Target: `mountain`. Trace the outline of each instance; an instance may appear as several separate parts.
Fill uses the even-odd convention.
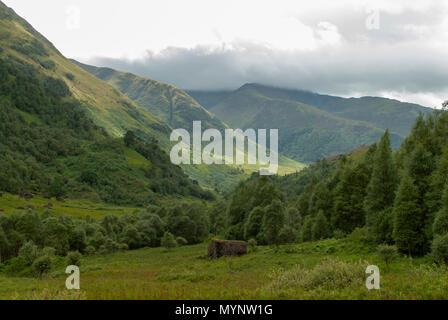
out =
[[[214,198],[211,193],[202,189],[185,175],[181,168],[172,164],[163,149],[169,146],[169,135],[171,127],[135,103],[110,85],[91,75],[62,56],[58,50],[29,24],[0,1],[0,168],[0,190],[20,194],[41,193],[49,196],[87,198],[120,204],[147,205],[166,197],[191,197],[205,199]]]
[[[111,85],[117,89],[139,105],[166,122],[173,128],[183,128],[191,132],[193,121],[202,121],[203,128],[214,128],[220,130],[227,128],[227,125],[222,122],[203,107],[184,91],[173,86],[129,73],[125,73],[108,68],[104,68],[88,65],[72,60],[76,64],[95,76]]]
[[[247,128],[279,128],[279,149],[281,153],[298,161],[305,162],[312,162],[330,156],[347,152],[358,146],[371,144],[379,139],[386,129],[391,128],[391,138],[393,147],[397,148],[410,130],[415,119],[419,112],[428,113],[431,109],[382,98],[371,98],[347,99],[336,97],[324,96],[303,91],[282,89],[254,84],[247,84],[227,96],[223,92],[206,94],[202,93],[198,95],[198,99],[204,101],[218,101],[217,96],[226,97],[214,106],[208,105],[209,110],[231,126]],[[189,92],[194,98],[197,92]],[[214,94],[216,99],[211,98]],[[306,102],[299,100],[303,98]]]
[[[184,128],[191,132],[193,121],[201,120],[203,130],[211,128],[220,130],[222,132],[229,126],[203,107],[184,91],[173,86],[129,73],[122,72],[108,68],[96,67],[71,60],[75,63],[93,75],[115,87],[134,101],[167,122],[174,128]],[[224,190],[234,185],[240,180],[259,170],[259,166],[246,164],[235,166],[222,165],[181,165],[185,172],[193,179],[197,181],[203,186],[220,190]],[[283,155],[279,155],[279,174],[293,173],[304,168],[303,164],[288,158]]]
[[[11,9],[0,2],[0,43],[4,56],[14,57],[26,62],[38,69],[40,73],[62,80],[68,87],[72,96],[81,102],[82,107],[96,124],[102,127],[111,135],[116,137],[123,136],[128,129],[139,132],[143,135],[156,138],[167,145],[167,134],[171,131],[168,125],[148,112],[111,86],[93,76],[67,59],[46,39],[29,24]]]

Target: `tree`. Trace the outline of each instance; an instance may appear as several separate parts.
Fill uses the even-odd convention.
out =
[[[280,232],[284,225],[285,219],[284,210],[282,204],[280,200],[274,200],[266,209],[263,221],[263,230],[266,242],[270,245],[278,246],[280,242]]]
[[[9,242],[3,229],[1,225],[0,226],[0,265],[3,261],[1,260],[4,259],[6,257],[8,249],[9,249]]]
[[[434,240],[432,244],[432,254],[434,257],[436,259],[443,262],[443,263],[448,265],[448,234],[446,234],[442,236],[437,236]]]
[[[124,141],[126,146],[129,147],[134,145],[136,140],[136,137],[133,131],[127,131],[127,132],[124,137]]]
[[[252,239],[250,238],[258,239],[259,242],[263,242],[263,235],[261,234],[263,219],[265,214],[265,210],[259,206],[257,206],[250,212],[244,226],[244,239]]]
[[[19,252],[19,256],[24,258],[27,264],[28,265],[32,265],[35,260],[38,256],[38,247],[32,242],[34,241],[27,241],[22,247]]]
[[[433,225],[433,233],[434,237],[441,236],[448,234],[448,183],[445,187],[443,199],[443,204],[441,210],[438,212]]]
[[[47,256],[41,256],[35,260],[32,266],[32,268],[39,279],[46,273],[51,270],[51,266],[52,262],[51,257]]]
[[[364,205],[366,212],[366,224],[370,234],[374,239],[378,231],[376,230],[378,213],[388,208],[393,207],[398,178],[392,154],[392,150],[390,144],[389,131],[386,131],[381,140],[375,153],[373,166],[370,181],[367,187],[366,195]]]
[[[296,231],[299,232],[301,228],[302,224],[302,217],[297,209],[293,207],[290,207],[286,209],[285,216],[285,224],[291,227]]]
[[[169,249],[177,247],[177,245],[178,245],[174,236],[169,232],[165,232],[164,236],[162,237],[161,244],[164,248]]]
[[[310,216],[306,216],[304,220],[304,223],[302,229],[302,241],[306,242],[312,240],[312,230],[314,223],[314,219]]]
[[[321,209],[314,220],[314,223],[311,230],[312,235],[312,239],[316,241],[317,240],[321,240],[329,237],[329,227],[328,222],[322,210]]]
[[[386,268],[390,268],[389,267],[390,262],[394,260],[396,258],[398,254],[396,246],[386,245],[379,245],[377,248],[377,255],[385,262],[386,266]]]
[[[422,216],[422,211],[418,204],[418,190],[413,181],[408,174],[405,174],[401,181],[394,207],[394,224],[393,237],[396,243],[397,248],[401,251],[410,254],[420,254],[424,252],[424,248],[426,241],[424,231],[424,216]]]
[[[367,184],[369,183],[368,167],[362,162],[355,165],[346,165],[340,177],[340,180],[336,187],[334,194],[334,209],[331,218],[331,224],[334,229],[338,229],[346,233],[351,233],[355,228],[364,226],[365,222],[365,212],[362,200],[365,197]]]

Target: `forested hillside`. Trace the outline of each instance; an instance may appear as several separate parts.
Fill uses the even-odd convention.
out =
[[[284,177],[262,178],[253,177],[250,181],[240,184],[230,200],[228,215],[231,222],[227,229],[228,236],[237,239],[246,239],[254,238],[265,243],[287,243],[294,239],[301,241],[321,240],[331,237],[339,238],[358,230],[372,243],[395,245],[402,252],[413,255],[422,255],[432,251],[436,257],[447,257],[448,225],[448,173],[447,169],[448,153],[446,142],[448,135],[448,111],[436,111],[430,115],[418,117],[410,134],[396,153],[391,150],[389,132],[385,133],[378,144],[373,144],[366,152],[350,156],[343,156],[337,161],[324,160],[317,163],[300,173]],[[275,212],[277,224],[274,231],[270,220]]]
[[[209,199],[213,197],[188,178],[179,167],[172,165],[167,154],[160,147],[158,142],[167,144],[170,130],[168,126],[105,83],[88,74],[61,56],[57,50],[28,24],[0,2],[0,78],[0,161],[2,169],[0,173],[0,190],[12,193],[40,193],[50,197],[71,196],[122,204],[143,205],[151,203],[162,197],[169,195],[190,196]]]
[[[193,121],[201,121],[204,129],[214,128],[223,131],[227,126],[205,109],[187,94],[183,91],[173,86],[129,73],[120,72],[109,68],[102,68],[84,64],[71,60],[75,63],[93,75],[115,87],[135,102],[170,125],[173,129],[183,128],[191,132]]]
[[[190,95],[230,125],[235,126],[262,128],[280,128],[281,153],[298,161],[311,162],[333,155],[346,152],[360,145],[373,143],[378,140],[385,130],[389,128],[393,148],[397,149],[402,141],[409,133],[413,123],[420,112],[425,114],[432,110],[416,105],[378,97],[344,98],[318,94],[306,91],[284,89],[254,84],[247,84],[235,91],[218,91],[214,92],[200,91],[187,91]]]

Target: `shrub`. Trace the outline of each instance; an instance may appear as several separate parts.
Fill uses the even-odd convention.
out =
[[[70,80],[72,81],[76,78],[75,77],[73,74],[69,73],[65,73],[65,77]]]
[[[336,239],[342,239],[346,237],[346,233],[343,231],[339,229],[337,229],[333,231],[333,237]]]
[[[165,232],[164,236],[163,236],[161,241],[161,245],[166,248],[169,249],[176,247],[177,245],[176,239],[174,237],[170,232]]]
[[[257,251],[257,241],[253,238],[248,241],[248,247],[250,252],[253,252]]]
[[[91,246],[89,246],[85,249],[85,253],[88,255],[93,255],[97,252],[96,251],[95,247]]]
[[[396,259],[398,255],[398,251],[396,247],[397,246],[385,245],[379,245],[377,248],[377,254],[386,264],[387,268],[389,267],[389,263],[395,259]]]
[[[35,260],[37,259],[38,255],[38,248],[34,243],[33,241],[28,241],[30,242],[26,242],[20,249],[19,252],[19,256],[24,258],[25,261],[28,266],[32,265]]]
[[[341,289],[352,286],[361,286],[365,278],[365,269],[368,263],[362,261],[354,262],[345,262],[338,259],[325,259],[322,263],[317,265],[312,269],[305,269],[298,264],[291,269],[286,271],[282,270],[276,270],[270,275],[271,283],[267,286],[274,290],[286,290],[290,289],[297,290],[297,289],[304,290],[323,289],[334,290]]]
[[[52,247],[44,247],[41,251],[39,255],[40,256],[49,256],[51,257],[55,255],[56,251],[56,249]]]
[[[35,274],[39,279],[43,277],[42,276],[50,271],[52,262],[51,257],[47,256],[41,256],[35,260],[32,266],[32,268]]]
[[[72,265],[79,266],[81,265],[81,259],[82,255],[77,251],[72,251],[67,254],[67,261],[68,265]]]
[[[436,237],[434,240],[432,244],[432,254],[434,258],[448,265],[448,234],[445,234],[447,235]]]
[[[181,237],[178,237],[177,236],[176,241],[179,246],[183,246],[188,244],[188,242],[185,238]]]
[[[125,243],[120,243],[118,246],[118,250],[122,251],[126,251],[130,249],[129,248],[127,244]]]

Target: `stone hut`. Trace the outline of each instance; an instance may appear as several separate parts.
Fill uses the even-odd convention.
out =
[[[247,254],[247,243],[243,241],[233,241],[225,240],[211,239],[208,249],[208,258],[216,259],[225,256],[239,256]]]

